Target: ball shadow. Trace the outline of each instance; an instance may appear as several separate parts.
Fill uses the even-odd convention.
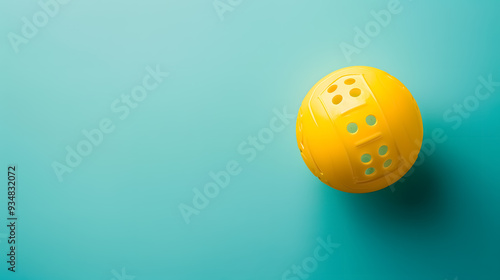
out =
[[[439,173],[439,167],[442,163],[442,159],[435,154],[423,161],[421,165],[412,167],[411,174],[402,178],[393,185],[381,190],[370,193],[359,194],[347,193],[331,189],[321,191],[323,209],[320,211],[337,211],[341,208],[348,214],[351,222],[362,223],[366,225],[375,224],[379,227],[384,226],[389,229],[394,229],[424,231],[432,226],[434,232],[451,230],[447,225],[448,217],[451,213],[444,188],[443,179]]]

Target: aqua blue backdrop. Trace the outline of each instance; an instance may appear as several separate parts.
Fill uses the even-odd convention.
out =
[[[500,123],[497,115],[500,104],[499,1],[380,0],[376,1],[243,1],[237,0],[171,1],[29,1],[1,1],[0,6],[0,76],[1,152],[0,231],[0,279],[85,279],[124,280],[169,279],[406,279],[500,279],[500,208],[499,159]],[[434,129],[443,129],[446,140],[430,143],[410,175],[389,188],[370,194],[348,194],[329,188],[311,174],[300,157],[295,138],[295,115],[305,94],[321,78],[334,70],[351,65],[367,65],[385,70],[403,82],[414,95],[422,113],[426,139],[431,139]],[[7,166],[16,164],[16,272],[8,271],[9,235],[7,224]]]

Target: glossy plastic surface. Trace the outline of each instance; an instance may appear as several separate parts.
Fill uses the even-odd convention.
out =
[[[400,179],[411,167],[417,159],[421,146],[423,134],[423,127],[420,112],[416,102],[407,88],[398,80],[382,70],[364,66],[354,66],[338,70],[321,79],[307,94],[300,108],[296,125],[297,142],[304,161],[312,173],[326,184],[341,191],[357,193],[372,192],[386,187]]]

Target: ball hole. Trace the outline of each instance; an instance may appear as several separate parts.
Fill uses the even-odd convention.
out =
[[[356,123],[349,123],[347,126],[347,131],[352,134],[356,133],[358,131],[358,127]]]
[[[383,165],[385,167],[383,168],[388,168],[390,165],[391,167],[392,161],[393,160],[389,159],[385,161]]]
[[[351,78],[347,79],[343,82],[347,85],[351,85],[355,83],[355,79]]]
[[[375,168],[371,167],[367,169],[366,169],[365,173],[366,175],[370,175],[374,173],[375,172]]]
[[[382,145],[379,149],[379,155],[383,156],[383,155],[387,154],[388,150],[388,147],[386,145]]]
[[[349,94],[353,97],[357,97],[361,94],[361,90],[358,88],[354,88],[350,90]]]
[[[375,125],[377,121],[375,116],[371,115],[368,115],[366,118],[366,123],[371,126]]]
[[[371,160],[371,155],[369,154],[363,154],[361,157],[361,161],[364,163],[369,163]]]
[[[337,88],[337,85],[332,85],[326,90],[330,93],[334,92]]]
[[[333,97],[332,102],[333,104],[338,105],[343,99],[344,98],[340,95],[337,95]]]

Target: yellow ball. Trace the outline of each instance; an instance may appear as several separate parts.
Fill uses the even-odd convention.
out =
[[[318,82],[307,94],[300,107],[296,125],[297,142],[303,159],[311,172],[327,185],[342,191],[356,193],[364,193],[379,190],[388,186],[400,179],[411,167],[417,159],[421,146],[423,135],[423,126],[420,112],[416,102],[407,88],[398,80],[384,71],[371,67],[355,66],[341,69],[329,74]]]

